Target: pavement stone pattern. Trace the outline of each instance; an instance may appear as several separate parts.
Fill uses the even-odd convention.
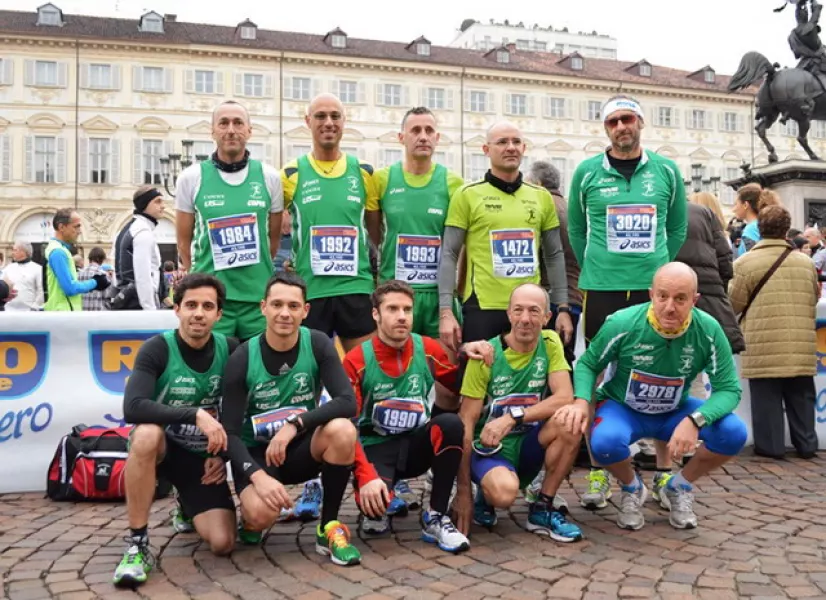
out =
[[[805,461],[791,457],[781,462],[744,455],[697,486],[698,529],[678,532],[668,525],[667,513],[648,500],[645,528],[634,533],[618,529],[613,505],[594,514],[579,507],[578,496],[584,489],[584,471],[576,471],[560,491],[570,504],[573,518],[584,527],[585,541],[563,545],[524,531],[527,509],[520,498],[508,515],[501,510],[499,523],[491,532],[475,527],[470,551],[455,557],[419,540],[418,512],[393,522],[394,533],[379,539],[355,539],[363,554],[362,566],[339,568],[314,552],[314,524],[276,524],[261,547],[239,547],[229,558],[217,558],[204,548],[195,534],[174,534],[169,526],[172,499],[155,502],[150,523],[150,542],[160,555],[160,564],[138,591],[117,591],[109,582],[125,548],[125,505],[54,503],[37,494],[0,495],[0,600],[33,600],[51,598],[66,600],[141,598],[156,600],[262,600],[293,598],[304,600],[412,598],[426,600],[447,597],[464,600],[494,598],[518,600],[539,598],[606,599],[660,598],[669,600],[698,599],[826,598],[826,484],[824,480],[826,457]],[[342,518],[356,535],[356,507],[349,496],[345,501]]]

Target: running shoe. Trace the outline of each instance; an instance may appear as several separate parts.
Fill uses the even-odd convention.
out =
[[[581,496],[581,505],[588,510],[598,510],[606,507],[608,499],[610,499],[612,495],[608,473],[604,470],[598,469],[591,469],[587,475],[588,485],[587,491]]]
[[[302,521],[306,522],[319,519],[320,515],[320,507],[322,500],[322,486],[319,479],[314,479],[305,483],[303,491],[300,497],[296,500],[294,511],[295,517]]]
[[[546,535],[556,541],[567,543],[578,541],[582,539],[581,529],[575,524],[569,521],[564,513],[543,502],[537,502],[531,505],[526,526],[528,531],[541,535]]]
[[[155,563],[155,559],[149,548],[147,539],[138,540],[132,537],[127,537],[126,540],[129,545],[121,561],[117,567],[112,580],[113,584],[118,587],[136,587],[146,582],[149,573],[152,569]]]
[[[434,512],[426,511],[422,513],[422,538],[425,542],[437,544],[439,548],[447,552],[457,553],[470,549],[469,539],[456,529],[449,516]]]
[[[338,521],[331,521],[322,529],[320,523],[317,527],[316,532],[316,552],[322,555],[329,556],[332,562],[337,565],[346,566],[359,564],[361,560],[361,555],[359,551],[350,541],[350,533],[348,528],[343,524]]]

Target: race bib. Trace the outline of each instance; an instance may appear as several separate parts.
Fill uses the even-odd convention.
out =
[[[166,430],[169,439],[177,445],[194,452],[206,452],[208,443],[208,439],[197,425],[193,424],[175,424],[167,426]],[[217,407],[206,406],[199,408],[204,410],[215,419],[219,418]]]
[[[537,404],[541,400],[537,394],[512,394],[505,396],[493,399],[490,408],[488,418],[488,422],[503,416],[512,408],[519,407],[526,409]],[[538,424],[536,423],[524,423],[521,425],[517,425],[510,431],[509,435],[525,433]]]
[[[307,412],[306,408],[302,407],[282,407],[252,416],[251,419],[254,439],[259,442],[269,442],[285,423],[287,418],[294,414],[298,415]]]
[[[254,265],[259,263],[260,255],[257,220],[256,214],[251,213],[211,219],[207,222],[215,271]]]
[[[607,207],[606,218],[607,244],[609,252],[622,253],[650,253],[655,251],[657,208],[653,205],[616,205]]]
[[[441,239],[437,236],[421,236],[401,234],[397,236],[397,250],[395,279],[413,284],[437,284]]]
[[[685,381],[683,377],[665,377],[632,370],[629,379],[625,401],[628,406],[638,412],[648,414],[656,414],[670,412],[676,408],[681,399]]]
[[[491,250],[494,276],[504,278],[522,278],[535,276],[537,271],[537,258],[534,231],[530,229],[510,229],[506,230],[494,230],[490,231]]]
[[[423,400],[411,399],[390,398],[375,403],[373,407],[372,422],[374,431],[380,435],[394,435],[414,430],[425,423],[425,408]]]
[[[311,269],[314,276],[356,276],[358,264],[358,231],[357,227],[337,226],[311,226],[310,231],[311,257]]]

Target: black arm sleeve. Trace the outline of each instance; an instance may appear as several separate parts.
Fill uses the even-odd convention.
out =
[[[7,283],[3,281],[0,281],[0,301],[6,300],[6,299],[10,294],[10,289]]]
[[[355,395],[334,345],[326,335],[318,331],[312,330],[311,335],[312,347],[314,356],[319,368],[321,381],[331,397],[331,401],[315,409],[304,414],[301,418],[303,425],[307,429],[323,425],[336,418],[352,418],[356,416],[357,405]]]
[[[167,425],[174,424],[194,424],[198,408],[168,406],[156,401],[154,396],[156,383],[165,370],[168,359],[168,347],[163,337],[158,335],[145,342],[139,350],[133,371],[126,384],[123,405],[124,419],[127,423]]]
[[[248,344],[244,343],[236,349],[229,358],[224,375],[221,420],[227,434],[228,444],[227,454],[232,465],[233,473],[243,473],[248,477],[262,468],[251,456],[248,449],[241,438],[242,427],[248,404],[246,377],[249,355]]]

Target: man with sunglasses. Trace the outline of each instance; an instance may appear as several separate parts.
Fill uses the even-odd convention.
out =
[[[494,349],[493,363],[489,366],[479,360],[470,360],[462,383],[460,416],[464,426],[464,450],[457,480],[457,496],[454,502],[457,529],[466,534],[472,521],[489,529],[497,523],[496,508],[510,508],[520,490],[528,485],[544,466],[546,472],[537,501],[530,506],[526,529],[561,542],[573,542],[583,538],[580,528],[567,520],[565,514],[555,507],[554,500],[560,484],[572,467],[581,438],[580,431],[567,430],[552,419],[557,411],[573,402],[573,390],[562,342],[556,332],[543,329],[551,317],[550,300],[546,291],[536,283],[520,284],[512,293],[507,310],[511,330],[489,340]],[[472,499],[471,481],[478,486],[475,503]]]
[[[579,286],[584,294],[583,321],[585,342],[589,344],[609,316],[618,310],[648,301],[648,290],[657,269],[675,258],[686,237],[687,227],[687,205],[683,179],[676,162],[641,147],[640,138],[645,124],[643,111],[636,99],[619,94],[609,99],[601,108],[605,130],[611,144],[606,152],[583,161],[573,175],[569,197],[569,239],[581,268]],[[592,510],[605,507],[610,494],[610,483],[606,472],[593,465],[589,477],[589,488],[581,500],[583,506]]]

